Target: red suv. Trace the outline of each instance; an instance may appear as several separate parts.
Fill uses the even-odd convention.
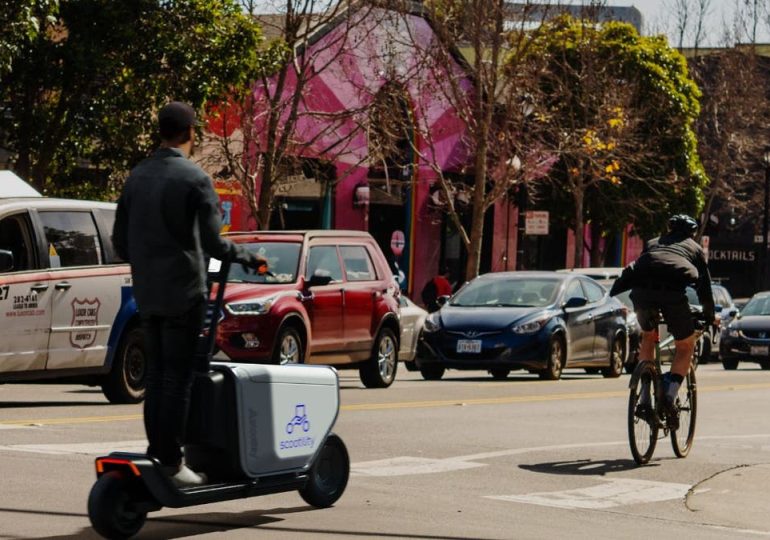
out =
[[[354,367],[359,369],[362,382],[367,387],[388,387],[395,378],[398,362],[400,328],[397,297],[399,293],[386,260],[373,238],[367,232],[321,230],[297,232],[266,231],[232,234],[227,237],[268,260],[269,273],[257,276],[239,265],[232,266],[225,295],[225,306],[217,337],[217,346],[234,361],[269,362],[279,364],[304,363]]]

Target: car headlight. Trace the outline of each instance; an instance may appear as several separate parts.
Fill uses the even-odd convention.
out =
[[[232,315],[238,316],[249,315],[263,315],[269,312],[275,300],[273,297],[257,300],[251,300],[243,302],[239,302],[229,303],[225,305],[225,310]]]
[[[737,328],[732,327],[728,327],[728,328],[727,332],[729,337],[736,338],[740,336],[740,330]]]
[[[424,331],[429,332],[437,332],[440,328],[440,322],[439,318],[438,313],[432,313],[425,319],[424,326]]]
[[[519,334],[530,334],[535,333],[541,330],[550,317],[546,316],[542,316],[538,318],[519,324],[513,325],[511,329],[514,333]]]

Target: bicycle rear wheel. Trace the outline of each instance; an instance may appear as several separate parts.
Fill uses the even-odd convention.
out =
[[[697,402],[697,388],[695,374],[695,370],[692,366],[689,372],[679,390],[677,397],[677,403],[679,410],[679,429],[671,432],[671,441],[674,452],[677,457],[682,458],[687,456],[692,446],[696,424]]]
[[[655,414],[656,402],[656,394],[655,390],[657,374],[654,365],[650,362],[639,362],[631,378],[628,411],[628,433],[631,452],[636,463],[643,465],[648,463],[654,452],[657,442],[659,429]]]

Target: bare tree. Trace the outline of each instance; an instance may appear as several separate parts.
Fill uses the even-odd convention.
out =
[[[352,149],[357,132],[349,127],[363,125],[359,117],[366,113],[360,107],[332,107],[318,99],[315,86],[328,70],[341,70],[341,58],[356,51],[367,35],[379,22],[372,14],[370,5],[358,2],[353,8],[345,2],[331,2],[327,0],[288,0],[271,2],[243,0],[243,8],[260,20],[268,42],[263,52],[264,60],[253,76],[253,85],[234,90],[211,112],[217,124],[227,128],[213,135],[215,151],[208,153],[209,166],[219,168],[224,176],[235,177],[242,186],[258,228],[269,228],[276,192],[308,172],[307,163],[331,162],[343,158],[360,159]],[[341,180],[325,176],[317,179],[327,183]]]
[[[422,12],[435,32],[436,39],[421,41],[419,36],[407,35],[419,68],[409,82],[417,94],[432,96],[432,100],[414,102],[412,151],[417,155],[416,166],[427,171],[442,203],[442,208],[458,233],[467,254],[465,278],[470,280],[479,273],[485,214],[497,202],[508,196],[513,187],[541,168],[547,168],[547,159],[526,144],[524,125],[528,114],[525,95],[511,90],[504,73],[505,67],[525,55],[530,43],[549,13],[548,3],[528,2],[509,4],[503,0],[435,0],[423,3]],[[434,113],[431,107],[445,111],[452,127],[437,128],[429,120]],[[446,129],[453,129],[459,136],[454,153],[446,153]],[[408,13],[412,2],[401,2],[401,9]]]
[[[690,8],[690,0],[671,0],[670,4],[667,5],[667,11],[672,13],[674,29],[676,37],[677,48],[681,51],[683,49],[685,38],[690,31],[690,27],[691,23],[690,18],[691,13]]]
[[[695,13],[694,14],[695,17],[692,34],[692,45],[696,55],[704,40],[708,33],[708,21],[711,11],[712,0],[694,0]]]
[[[756,55],[753,50],[731,48],[715,54],[699,57],[692,61],[692,71],[704,93],[702,112],[697,124],[703,163],[712,181],[707,190],[704,216],[709,217],[717,211],[724,217],[728,212],[735,221],[734,226],[751,223],[761,223],[757,210],[763,208],[763,194],[761,156],[770,137],[770,105],[766,91],[770,70],[770,65],[767,60]],[[705,219],[702,228],[707,224]]]

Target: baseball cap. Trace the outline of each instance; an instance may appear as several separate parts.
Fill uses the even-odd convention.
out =
[[[158,125],[162,137],[167,138],[171,138],[193,126],[200,125],[197,120],[195,110],[189,105],[185,103],[177,101],[173,101],[162,107],[158,114]]]

